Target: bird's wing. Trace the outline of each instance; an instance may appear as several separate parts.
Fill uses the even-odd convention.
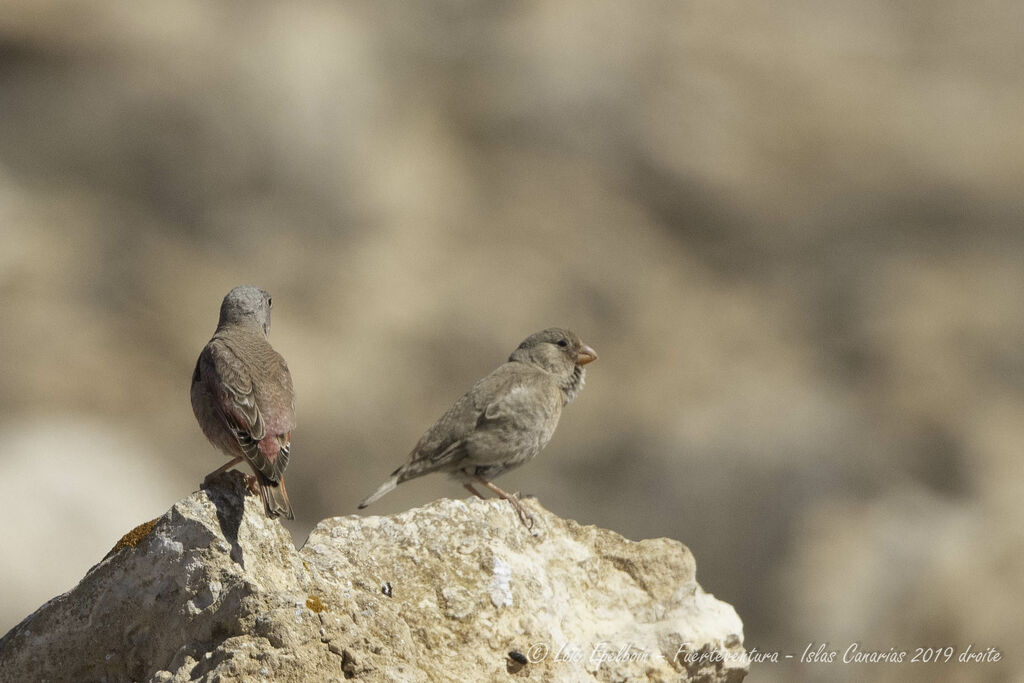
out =
[[[290,452],[290,432],[296,427],[295,412],[295,399],[291,376],[286,361],[266,343],[264,349],[265,353],[258,355],[261,366],[260,376],[265,378],[257,392],[257,403],[263,418],[266,434],[259,444],[260,450],[266,459],[273,464],[277,477],[274,481],[281,477],[286,469]]]
[[[264,374],[268,379],[262,387],[262,398],[261,402],[264,406],[264,417],[269,431],[276,433],[286,433],[296,428],[295,413],[295,400],[293,384],[288,366],[283,357],[271,348],[266,346],[267,356],[263,358]]]
[[[288,446],[287,441],[269,453],[260,445],[267,433],[264,419],[258,404],[250,369],[226,340],[216,338],[208,344],[200,361],[202,377],[217,399],[217,406],[225,423],[236,439],[247,461],[258,471],[272,481],[279,481],[286,465],[288,456]]]
[[[472,442],[480,440],[481,432],[506,432],[538,429],[541,422],[550,417],[552,411],[557,411],[557,398],[552,394],[543,374],[533,370],[525,370],[520,363],[506,363],[475,383],[469,391],[458,399],[446,413],[425,433],[411,453],[409,461],[394,473],[400,482],[440,469],[445,469],[469,456]],[[502,457],[500,453],[494,453],[495,457]]]
[[[403,468],[406,472],[401,481],[434,470],[464,457],[464,439],[475,423],[478,416],[468,394],[464,394],[431,427],[421,438],[411,453],[409,461]]]
[[[394,472],[400,482],[447,467],[462,460],[467,454],[467,443],[478,423],[486,405],[485,395],[500,390],[505,382],[501,366],[489,375],[476,382],[471,389],[460,397],[425,433],[412,451],[408,461]]]
[[[474,462],[479,465],[494,460],[499,463],[507,457],[507,449],[515,447],[542,448],[552,432],[560,414],[561,399],[558,387],[549,374],[516,364],[508,364],[508,371],[501,373],[494,373],[492,382],[478,396],[479,415],[474,431],[472,450]]]
[[[476,395],[476,406],[479,412],[477,428],[503,426],[527,429],[536,427],[538,422],[551,413],[551,391],[553,384],[547,375],[525,367],[513,367],[502,373],[493,373],[487,379],[492,380],[486,383]]]

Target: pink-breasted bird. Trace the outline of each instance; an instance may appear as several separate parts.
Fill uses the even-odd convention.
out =
[[[287,363],[269,344],[271,297],[267,292],[252,286],[238,286],[223,298],[217,330],[200,354],[193,374],[190,393],[193,410],[204,435],[231,460],[207,476],[206,480],[244,460],[253,470],[254,480],[249,483],[258,486],[268,517],[295,519],[285,487],[284,474],[290,456],[290,433],[296,427],[293,385]]]

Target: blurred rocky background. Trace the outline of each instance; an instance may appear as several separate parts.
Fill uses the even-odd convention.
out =
[[[498,483],[536,495],[554,512],[636,538],[672,536],[694,550],[701,585],[736,608],[746,624],[746,648],[800,655],[808,645],[880,651],[921,647],[1000,648],[1000,663],[934,665],[754,664],[753,680],[1021,680],[1024,582],[1024,307],[1024,75],[1024,5],[1012,2],[722,2],[387,3],[7,0],[0,11],[0,471],[4,487],[1,632],[80,578],[128,529],[165,511],[223,461],[199,433],[187,393],[195,358],[215,327],[220,299],[235,284],[259,284],[276,298],[271,340],[292,366],[300,415],[287,482],[299,518],[288,526],[298,544],[320,518],[347,514],[401,462],[423,431],[472,382],[501,362],[524,336],[549,324],[574,327],[601,355],[545,453]],[[465,491],[443,476],[406,484],[366,512],[385,515]]]

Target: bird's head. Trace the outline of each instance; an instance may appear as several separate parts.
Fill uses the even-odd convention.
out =
[[[560,328],[549,328],[526,338],[511,355],[509,360],[527,363],[557,375],[568,378],[584,365],[597,359],[597,354],[592,348],[582,342],[578,335],[569,330]]]
[[[265,290],[252,286],[245,285],[236,287],[229,292],[224,298],[221,306],[218,327],[234,324],[251,325],[259,326],[268,337],[270,331],[272,298]]]

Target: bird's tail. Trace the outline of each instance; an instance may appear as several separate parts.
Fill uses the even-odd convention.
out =
[[[398,484],[398,473],[396,472],[373,493],[359,504],[358,508],[362,509],[375,502],[396,488]]]
[[[258,476],[260,488],[267,516],[271,518],[282,516],[288,519],[294,519],[293,511],[287,493],[283,477],[277,482],[270,481],[261,472]]]

